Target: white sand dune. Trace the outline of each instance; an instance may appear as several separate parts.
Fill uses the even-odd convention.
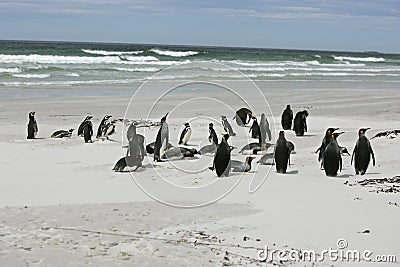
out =
[[[244,174],[237,187],[217,202],[200,208],[187,209],[170,207],[157,202],[143,192],[128,173],[115,173],[111,170],[116,162],[124,153],[122,147],[125,143],[122,123],[117,123],[117,133],[108,140],[86,144],[75,134],[69,139],[49,139],[54,130],[76,128],[88,113],[93,114],[95,130],[104,114],[111,114],[115,118],[123,118],[130,98],[119,96],[107,97],[0,99],[0,170],[2,174],[0,180],[0,266],[77,266],[89,264],[108,266],[159,266],[164,265],[179,266],[266,265],[257,261],[257,249],[265,247],[288,251],[336,249],[337,239],[347,239],[349,249],[370,250],[376,255],[397,255],[397,265],[400,259],[399,251],[400,193],[373,193],[373,188],[357,185],[358,180],[400,176],[400,137],[391,139],[383,137],[370,140],[378,162],[363,176],[355,176],[348,156],[343,156],[343,169],[336,178],[327,178],[320,169],[315,151],[319,146],[327,127],[338,127],[346,133],[338,138],[339,144],[348,148],[351,154],[360,127],[372,127],[366,134],[370,138],[380,131],[400,129],[400,89],[286,89],[279,88],[264,91],[274,116],[267,117],[274,128],[273,143],[280,128],[280,114],[289,102],[295,112],[306,109],[310,112],[308,123],[309,130],[304,137],[296,137],[290,130],[285,136],[296,145],[296,152],[291,159],[292,165],[285,175],[276,173],[274,167],[259,190],[252,194],[247,193],[254,175],[266,176],[270,167],[257,165],[254,160],[252,172]],[[235,148],[231,157],[244,161],[245,155],[238,154],[239,148],[248,143],[247,128],[239,128],[222,106],[209,106],[204,101],[176,111],[168,117],[171,143],[176,145],[182,124],[196,114],[204,116],[190,123],[193,131],[189,144],[196,148],[207,143],[209,116],[220,122],[221,113],[226,114],[237,135],[229,140]],[[161,180],[155,170],[171,183],[186,187],[204,186],[216,180],[216,175],[206,168],[212,164],[212,156],[198,156],[194,159],[161,163],[154,163],[150,154],[144,161],[145,168],[134,174],[136,178],[156,187]],[[38,140],[26,140],[27,113],[36,110],[39,127]],[[163,102],[165,109],[151,115],[151,119],[155,121],[173,108],[182,96],[178,94]],[[255,97],[251,101],[256,114],[269,113],[263,101]],[[158,128],[138,128],[148,143],[153,142]],[[202,200],[176,194],[172,196],[164,192],[169,201],[176,203]],[[347,266],[351,263],[342,260],[318,262],[313,266]],[[312,262],[289,262],[281,265],[311,266]],[[130,119],[138,119],[147,117],[145,112],[127,115]],[[181,170],[196,168],[203,170],[195,174]],[[138,102],[135,111],[150,103]],[[219,135],[223,132],[223,127],[214,123]],[[368,262],[362,261],[357,265],[364,266]],[[154,101],[150,93],[147,101]],[[229,179],[239,179],[233,175]],[[369,264],[375,267],[376,261]],[[280,264],[275,258],[273,263]]]

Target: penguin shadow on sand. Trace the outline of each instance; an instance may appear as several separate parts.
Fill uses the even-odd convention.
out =
[[[299,171],[297,170],[290,170],[292,171],[288,171],[284,174],[287,174],[294,175],[299,173]]]

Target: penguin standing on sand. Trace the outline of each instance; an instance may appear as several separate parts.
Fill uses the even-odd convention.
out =
[[[180,136],[180,139],[178,144],[188,145],[187,144],[187,143],[189,140],[191,136],[192,131],[190,126],[188,122],[184,123],[185,127],[182,132]]]
[[[227,116],[221,115],[222,121],[222,125],[225,131],[226,132],[231,136],[236,136],[236,133],[234,133],[232,128],[226,117]]]
[[[249,131],[251,133],[251,137],[257,139],[259,138],[260,134],[260,127],[257,121],[257,118],[255,117],[251,118],[253,119],[253,123]]]
[[[37,122],[35,118],[35,112],[33,111],[34,112],[30,112],[28,117],[29,117],[28,127],[27,131],[28,129],[27,139],[35,139],[38,131],[38,126]]]
[[[358,131],[359,138],[356,143],[355,147],[352,154],[351,165],[353,162],[353,157],[354,159],[354,165],[356,173],[357,174],[359,174],[364,175],[367,170],[370,160],[372,154],[373,164],[375,167],[375,158],[373,150],[369,140],[368,139],[365,135],[365,133],[369,128],[363,128]]]
[[[168,146],[169,140],[169,134],[168,125],[166,121],[166,116],[167,118],[168,113],[163,117],[161,119],[161,123],[159,131],[158,131],[154,147],[154,161],[160,162],[164,162],[161,159],[160,151],[163,146],[164,140],[165,142],[165,147],[164,151]]]
[[[342,170],[342,159],[341,157],[340,148],[336,140],[339,135],[343,133],[344,132],[340,133],[335,133],[331,134],[329,142],[325,149],[323,156],[323,165],[325,172],[326,176],[336,177],[338,172]]]
[[[92,138],[91,140],[93,133],[93,125],[91,119],[91,118],[87,120],[83,123],[83,135],[85,143],[89,143],[88,142],[92,143]]]
[[[276,166],[276,171],[279,173],[286,173],[287,167],[289,163],[290,166],[290,157],[291,149],[285,137],[284,131],[280,131],[278,139],[275,146],[274,157],[275,162]]]
[[[296,115],[294,121],[294,125],[293,129],[295,132],[296,136],[303,136],[306,131],[307,133],[307,122],[306,120],[309,114],[308,111],[304,110],[303,111],[299,111]]]
[[[103,137],[106,131],[105,132],[108,122],[108,121],[111,116],[109,115],[105,115],[102,120],[99,126],[98,125],[98,130],[96,136],[97,140],[98,139],[101,137]]]
[[[218,138],[216,133],[213,127],[213,123],[209,123],[209,135],[208,139],[210,143],[212,143],[216,145],[218,145]]]
[[[88,115],[80,125],[79,125],[77,133],[78,136],[83,136],[83,131],[84,125],[86,121],[90,121],[93,117],[94,116]]]
[[[262,144],[264,144],[266,143],[266,139],[268,136],[268,141],[271,141],[271,133],[268,120],[267,119],[264,113],[261,114],[260,124],[260,128],[261,140]]]
[[[234,118],[239,126],[243,126],[243,127],[250,122],[250,120],[253,116],[251,111],[249,109],[245,108],[240,108],[242,109],[237,110]]]
[[[283,111],[281,119],[281,124],[283,129],[286,130],[290,130],[292,126],[293,116],[293,112],[290,105],[287,105],[285,110]]]
[[[315,153],[319,153],[318,157],[318,161],[321,162],[321,169],[323,166],[323,157],[325,150],[326,147],[329,143],[331,139],[331,135],[337,130],[340,128],[328,128],[326,131],[325,135],[322,141],[321,145],[315,152]]]
[[[227,141],[229,138],[229,134],[224,134],[221,140],[221,142],[217,148],[214,158],[213,166],[216,171],[218,177],[225,176],[227,177],[229,174],[231,166],[231,149]]]

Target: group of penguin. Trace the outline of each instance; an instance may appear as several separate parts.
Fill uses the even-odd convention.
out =
[[[111,115],[105,115],[100,124],[96,136],[97,139],[104,138],[108,139],[111,134],[115,133],[115,125],[118,120],[114,120],[110,121]],[[93,116],[89,115],[84,120],[80,125],[78,129],[77,135],[84,138],[85,143],[90,143],[94,141],[92,141],[93,131],[93,125],[92,121]],[[35,111],[29,113],[28,118],[29,119],[28,124],[28,130],[27,139],[35,139],[38,131],[38,124],[35,117]],[[68,130],[59,130],[52,133],[51,138],[60,138],[71,137],[74,129],[70,129]]]
[[[173,147],[169,142],[169,132],[166,120],[168,112],[161,120],[160,127],[155,142],[145,145],[145,136],[136,133],[137,124],[133,121],[126,131],[128,143],[126,156],[118,160],[113,169],[114,171],[121,172],[129,170],[134,170],[142,166],[142,162],[147,153],[154,154],[154,161],[161,162],[178,158],[193,157],[197,154],[214,154],[213,166],[208,169],[216,172],[218,177],[229,176],[229,172],[247,172],[251,170],[251,164],[255,157],[249,155],[244,162],[231,159],[231,151],[235,148],[228,144],[228,139],[236,135],[225,115],[221,116],[223,126],[225,133],[219,142],[213,123],[209,123],[209,145],[204,146],[198,150],[182,146],[187,145],[192,133],[190,125],[187,121],[179,137],[178,147]],[[265,165],[275,165],[277,173],[286,173],[288,165],[290,166],[290,156],[295,150],[294,144],[285,138],[285,131],[280,131],[279,136],[275,144],[267,143],[267,139],[271,142],[271,133],[268,120],[265,115],[261,113],[260,124],[249,108],[240,108],[235,114],[234,119],[238,126],[244,127],[253,120],[249,131],[251,138],[258,139],[258,142],[248,143],[238,153],[255,155],[260,154],[264,155],[256,162]],[[344,132],[336,132],[339,128],[328,128],[320,146],[315,153],[318,153],[318,160],[321,164],[321,169],[324,169],[326,175],[335,177],[342,168],[342,154],[349,154],[346,148],[339,146],[336,138]],[[364,133],[370,128],[361,128],[358,133],[359,137],[354,148],[350,164],[354,164],[356,174],[364,175],[369,165],[371,157],[375,166],[375,157],[370,142]],[[281,123],[283,130],[293,130],[297,136],[303,136],[307,129],[307,118],[309,114],[306,110],[299,111],[294,118],[289,104],[281,115]],[[112,116],[107,115],[102,119],[95,138],[106,138],[115,132],[115,125],[118,120],[109,121]],[[93,130],[92,116],[88,115],[79,126],[77,135],[84,138],[85,143],[92,142]],[[28,139],[34,139],[38,131],[38,127],[34,112],[29,112]],[[54,138],[71,137],[74,129],[56,131],[50,136]],[[274,147],[274,152],[267,153],[268,147]]]

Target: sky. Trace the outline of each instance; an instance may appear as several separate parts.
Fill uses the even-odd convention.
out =
[[[41,40],[64,41],[113,42],[151,44],[196,45],[300,49],[346,51],[374,51],[392,53],[400,53],[400,0],[307,0],[303,1],[291,0],[180,0],[88,0],[84,1],[70,0],[14,0],[4,1],[0,0],[0,40]]]

